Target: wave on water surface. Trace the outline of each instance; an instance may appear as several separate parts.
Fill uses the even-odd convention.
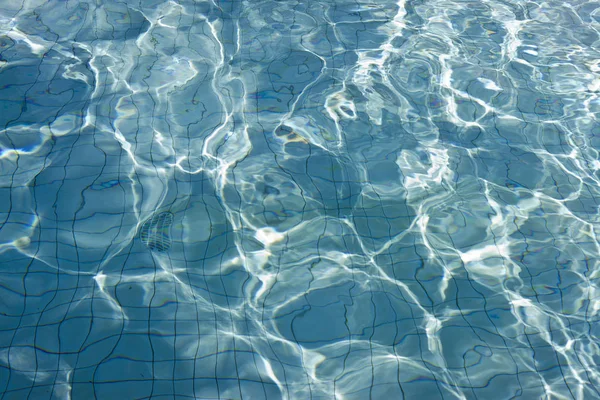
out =
[[[121,398],[182,399],[347,399],[600,398],[599,295],[600,113],[600,3],[589,1],[470,0],[176,1],[16,1],[0,1],[0,400]]]

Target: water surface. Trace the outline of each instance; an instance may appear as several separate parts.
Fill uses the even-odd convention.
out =
[[[0,0],[0,400],[17,399],[571,399],[600,398],[599,298],[600,100],[600,3],[592,1],[463,0],[173,1]]]

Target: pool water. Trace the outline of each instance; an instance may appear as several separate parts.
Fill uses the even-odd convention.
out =
[[[1,0],[0,5],[0,400],[23,399],[572,399],[600,399],[600,122],[600,3],[595,1],[467,0],[268,0],[145,0],[141,1]]]

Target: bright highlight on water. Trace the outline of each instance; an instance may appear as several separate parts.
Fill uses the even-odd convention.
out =
[[[600,399],[600,241],[600,3],[592,1],[472,0],[318,0],[312,1],[196,0],[146,1],[0,0],[0,399],[271,399]]]

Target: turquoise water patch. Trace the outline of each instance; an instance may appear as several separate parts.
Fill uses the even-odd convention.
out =
[[[348,399],[600,399],[599,349],[600,111],[600,6],[592,1],[414,0],[223,1],[17,1],[0,3],[0,399]]]

